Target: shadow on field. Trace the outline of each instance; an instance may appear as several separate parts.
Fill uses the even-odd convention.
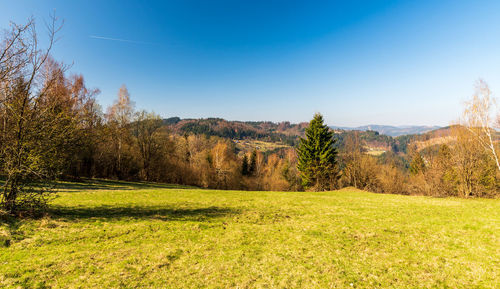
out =
[[[58,182],[56,185],[56,189],[60,192],[82,191],[87,190],[125,190],[150,189],[192,189],[196,187],[194,187],[172,184],[151,183],[147,182],[136,182],[118,181],[112,180],[90,179],[77,181],[67,182]]]
[[[126,219],[154,219],[166,221],[199,221],[231,215],[239,214],[241,211],[230,208],[211,207],[203,208],[176,208],[154,207],[121,207],[111,206],[89,207],[84,208],[80,207],[64,207],[52,207],[48,213],[53,218],[60,218],[68,220],[89,219],[103,219],[107,220]]]
[[[20,240],[24,239],[24,232],[18,229],[21,227],[22,223],[20,219],[9,215],[0,214],[0,248],[5,247],[10,247],[12,240]],[[1,232],[2,227],[7,234]]]

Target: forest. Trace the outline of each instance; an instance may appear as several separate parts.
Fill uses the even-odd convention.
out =
[[[460,121],[449,127],[420,135],[390,137],[373,132],[334,130],[327,127],[318,113],[311,123],[298,124],[263,122],[231,122],[216,118],[183,120],[176,118],[163,119],[156,113],[138,109],[125,85],[119,88],[115,102],[104,110],[97,101],[99,90],[87,87],[83,75],[68,74],[69,67],[51,57],[51,50],[60,26],[54,17],[49,27],[50,42],[44,50],[39,46],[34,21],[21,25],[13,25],[3,38],[0,56],[0,173],[3,178],[1,200],[2,206],[6,211],[29,210],[45,206],[56,180],[78,180],[84,178],[94,178],[156,182],[197,186],[202,188],[277,191],[330,190],[349,186],[380,193],[438,196],[477,197],[498,197],[500,167],[497,158],[498,136],[491,92],[485,82],[478,82],[476,93],[466,105]],[[300,164],[300,150],[315,133],[312,127],[314,120],[322,132],[329,154],[325,159],[328,164],[313,169]],[[243,140],[258,140],[282,145],[275,149],[263,151],[260,147],[241,149],[237,144]],[[306,170],[319,170],[310,174],[329,176],[312,185],[308,180]],[[379,153],[371,153],[370,146],[378,148]]]

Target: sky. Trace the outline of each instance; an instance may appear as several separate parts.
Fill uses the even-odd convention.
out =
[[[121,85],[126,85],[137,108],[153,111],[165,118],[176,116],[183,118],[219,117],[231,120],[259,120],[300,122],[309,121],[316,112],[322,113],[328,125],[353,126],[372,124],[399,125],[447,125],[458,119],[465,101],[473,94],[476,81],[483,78],[494,92],[500,91],[500,1],[284,1],[233,0],[229,1],[156,1],[0,0],[0,29],[8,29],[10,21],[23,24],[32,15],[36,20],[40,36],[44,35],[44,22],[53,11],[65,22],[52,54],[55,59],[71,65],[70,73],[83,74],[89,87],[101,89],[98,100],[104,109],[113,102]]]

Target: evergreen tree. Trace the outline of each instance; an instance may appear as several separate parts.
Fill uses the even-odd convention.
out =
[[[244,176],[249,175],[249,173],[248,158],[246,154],[243,157],[241,170],[241,174]]]
[[[249,175],[253,175],[255,173],[256,167],[257,151],[255,150],[254,149],[251,155],[249,164],[248,169],[248,173]]]
[[[303,186],[309,188],[319,191],[331,189],[335,187],[338,176],[338,171],[336,158],[337,156],[337,151],[334,146],[335,142],[333,134],[325,124],[321,114],[317,113],[311,121],[308,127],[305,131],[306,138],[301,138],[297,149],[298,161],[297,167],[301,174]]]

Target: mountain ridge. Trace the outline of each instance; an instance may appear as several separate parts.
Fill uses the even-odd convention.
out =
[[[243,139],[250,138],[271,141],[275,142],[280,141],[292,145],[297,144],[298,138],[303,137],[308,123],[304,122],[294,124],[287,121],[280,122],[262,121],[243,121],[227,120],[220,118],[201,118],[197,119],[191,118],[182,119],[178,117],[163,119],[163,124],[176,134],[184,134],[188,133],[212,135],[234,139]],[[336,131],[359,131],[368,132],[372,131],[378,134],[393,137],[398,137],[408,135],[420,135],[443,128],[438,126],[410,126],[412,125],[396,126],[370,124],[369,125],[354,127],[328,126]]]
[[[373,131],[377,131],[378,133],[394,137],[405,135],[417,134],[421,134],[442,128],[442,127],[438,126],[412,125],[404,125],[400,126],[384,125],[371,124],[355,127],[330,126],[331,129],[346,130]]]

